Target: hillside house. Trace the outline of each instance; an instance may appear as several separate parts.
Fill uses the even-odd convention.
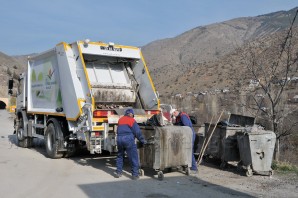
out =
[[[249,83],[249,88],[253,88],[259,86],[260,80],[258,79],[251,79]]]

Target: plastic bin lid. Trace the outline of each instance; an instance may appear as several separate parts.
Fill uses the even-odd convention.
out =
[[[255,121],[255,118],[253,117],[246,116],[234,114],[231,114],[228,122],[231,124],[239,125],[244,127],[246,126],[250,126],[254,125]]]

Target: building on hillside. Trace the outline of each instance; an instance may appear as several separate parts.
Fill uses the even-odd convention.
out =
[[[253,88],[259,86],[260,80],[258,79],[251,79],[249,83],[249,88]]]
[[[298,95],[295,95],[291,100],[291,102],[296,103],[298,103]]]
[[[178,93],[173,96],[176,98],[182,98],[182,94]]]
[[[225,88],[221,91],[224,93],[231,91],[228,89],[230,88]]]

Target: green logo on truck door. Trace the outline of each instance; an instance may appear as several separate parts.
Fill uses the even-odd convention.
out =
[[[31,86],[32,106],[33,108],[54,109],[59,108],[57,107],[62,107],[62,98],[60,89],[59,84],[59,76],[57,66],[57,61],[55,56],[52,56],[45,59],[40,60],[36,60],[31,66]]]

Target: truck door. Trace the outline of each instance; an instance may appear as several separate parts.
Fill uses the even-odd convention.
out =
[[[26,85],[25,81],[26,77],[24,75],[20,75],[19,81],[17,89],[17,103],[16,105],[17,109],[23,108],[26,106],[25,95],[26,97],[25,91]]]

